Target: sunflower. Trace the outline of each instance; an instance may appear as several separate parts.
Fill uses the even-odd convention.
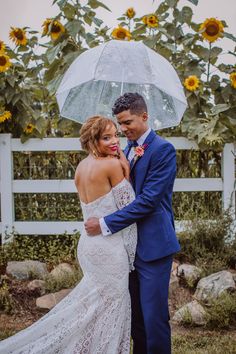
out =
[[[236,89],[236,72],[233,72],[230,74],[230,78],[231,86]]]
[[[9,38],[17,45],[21,45],[25,46],[27,43],[26,33],[25,30],[21,29],[22,28],[17,28],[11,27],[11,30],[9,34]]]
[[[112,34],[113,38],[120,40],[130,40],[131,38],[131,33],[127,30],[125,28],[118,26],[120,27],[116,28],[112,31]]]
[[[0,40],[0,53],[5,51],[5,43],[4,42]]]
[[[221,21],[214,18],[208,18],[210,19],[206,19],[200,26],[199,32],[202,34],[203,38],[209,41],[209,42],[213,42],[217,40],[218,38],[223,36],[224,28],[223,24]]]
[[[54,41],[58,39],[65,31],[65,27],[61,24],[61,22],[56,20],[46,19],[43,24],[43,35],[50,34],[52,40]]]
[[[136,13],[132,7],[130,8],[128,8],[125,14],[129,19],[132,19],[135,15]]]
[[[33,129],[34,131],[35,126],[33,124],[29,123],[29,125],[28,123],[24,130],[25,133],[28,134],[32,133]]]
[[[185,88],[190,91],[194,91],[199,87],[200,81],[197,76],[193,75],[191,76],[189,76],[185,79],[184,84]]]
[[[10,111],[5,111],[1,114],[0,115],[0,123],[2,123],[6,120],[10,119],[12,116],[12,115]]]
[[[0,51],[0,72],[4,72],[8,70],[11,65],[10,59],[9,56],[2,52],[2,54]]]
[[[142,22],[147,26],[151,28],[159,27],[158,26],[158,17],[156,15],[152,14],[151,15],[145,16],[142,18]]]

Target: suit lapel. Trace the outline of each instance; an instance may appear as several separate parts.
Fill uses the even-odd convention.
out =
[[[134,161],[134,159],[132,159],[130,166],[130,173],[133,172],[134,168],[138,162],[140,160],[144,158],[145,158],[145,153],[147,149],[148,149],[150,144],[152,143],[153,139],[157,136],[155,132],[152,129],[151,131],[145,140],[143,144],[144,146],[146,143],[147,147],[145,149],[143,156],[142,156],[138,158]]]

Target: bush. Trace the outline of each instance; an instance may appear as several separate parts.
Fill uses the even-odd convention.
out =
[[[65,234],[61,235],[52,235],[32,236],[18,235],[14,236],[13,241],[3,246],[0,246],[0,270],[2,274],[5,273],[5,269],[8,261],[21,261],[29,259],[32,260],[37,260],[45,262],[52,266],[59,263],[64,262],[72,263],[76,260],[77,254],[77,246],[79,238],[79,233],[76,233],[72,235]]]
[[[224,293],[217,299],[213,302],[211,306],[208,310],[208,316],[207,327],[211,329],[229,329],[230,327],[231,326],[236,325],[236,298],[235,294]]]
[[[62,289],[69,288],[74,288],[76,284],[80,281],[83,275],[81,270],[78,266],[77,269],[71,274],[67,272],[66,271],[63,275],[56,277],[55,277],[49,274],[44,280],[45,280],[45,286],[46,292],[56,292]]]
[[[8,314],[12,313],[14,305],[12,297],[10,293],[9,294],[9,289],[7,283],[3,280],[0,285],[0,311],[4,311],[3,312]]]
[[[232,230],[230,229],[232,224],[232,218],[229,212],[225,212],[213,221],[196,219],[190,222],[186,230],[186,231],[179,233],[179,238],[181,246],[181,250],[177,256],[178,259],[182,262],[190,262],[194,263],[202,268],[204,275],[207,275],[229,267],[234,268],[236,267],[236,240],[235,235],[232,239]],[[229,240],[230,231],[232,240]]]

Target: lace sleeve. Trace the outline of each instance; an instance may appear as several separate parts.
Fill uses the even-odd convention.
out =
[[[130,183],[125,179],[112,189],[115,201],[118,209],[121,209],[132,202],[135,198],[135,194],[133,189]],[[134,262],[136,250],[137,242],[137,224],[133,224],[128,227],[122,230],[122,233],[124,245],[128,255],[130,270],[134,270]]]

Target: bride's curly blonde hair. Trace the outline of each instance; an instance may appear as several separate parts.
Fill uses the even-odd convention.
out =
[[[98,142],[101,137],[107,126],[113,126],[117,127],[114,121],[109,118],[101,116],[97,115],[99,116],[94,116],[89,118],[82,126],[80,130],[80,140],[82,148],[83,149],[97,157],[101,155],[98,149]]]

